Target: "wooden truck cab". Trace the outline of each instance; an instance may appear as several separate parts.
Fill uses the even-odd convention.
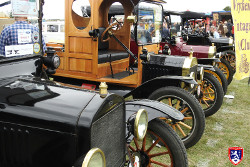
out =
[[[61,59],[61,64],[55,75],[64,77],[80,79],[101,82],[105,82],[117,84],[130,87],[136,87],[142,84],[142,66],[139,54],[142,54],[141,50],[146,47],[149,52],[157,53],[159,49],[159,45],[152,42],[148,44],[140,46],[137,46],[138,52],[138,56],[137,65],[135,69],[130,71],[129,56],[132,56],[112,36],[107,42],[101,42],[101,37],[106,28],[110,26],[113,23],[118,22],[119,28],[111,28],[112,32],[115,36],[126,48],[130,49],[130,45],[131,27],[136,27],[140,24],[134,25],[126,18],[134,13],[139,0],[65,0],[65,43],[61,45],[64,48],[64,52],[57,52]],[[114,21],[110,21],[109,13],[111,5],[115,5],[113,4],[119,2],[123,8],[122,14],[124,18],[121,25],[118,20]],[[162,18],[162,10],[157,10],[152,8],[149,13],[152,15],[150,24],[154,24],[157,28],[158,34],[160,29]],[[99,37],[91,36],[90,33],[98,29]],[[57,48],[59,45],[50,43],[46,46],[51,46],[58,51]],[[161,3],[165,1],[159,0],[147,0],[148,2]],[[157,15],[159,20],[156,25],[154,22]],[[76,7],[81,8],[77,12]],[[82,5],[78,2],[82,1]],[[106,37],[103,38],[105,41]]]
[[[76,0],[65,0],[65,52],[58,52],[61,59],[61,65],[57,71],[56,75],[61,76],[96,81],[100,82],[102,81],[127,85],[131,87],[135,87],[139,85],[138,79],[139,77],[137,72],[129,76],[127,70],[129,67],[129,54],[112,38],[105,43],[100,41],[101,33],[109,26],[108,15],[110,6],[115,2],[120,2],[124,9],[124,22],[122,26],[119,30],[113,30],[116,37],[128,48],[130,47],[130,28],[131,24],[125,19],[131,14],[134,7],[130,1],[126,0],[89,0],[89,6],[82,7],[82,11],[86,12],[84,17],[79,16],[73,9],[73,6]],[[94,38],[89,35],[89,30],[100,29],[100,35],[98,38]],[[116,74],[120,76],[118,77],[111,78],[111,65],[114,76]],[[132,1],[136,4],[139,1]],[[111,64],[110,61],[110,53],[111,55]]]

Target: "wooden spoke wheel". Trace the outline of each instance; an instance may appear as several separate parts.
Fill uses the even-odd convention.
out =
[[[201,90],[201,94],[198,99],[204,111],[206,117],[212,115],[217,112],[220,108],[222,104],[224,95],[223,89],[218,80],[210,73],[205,72],[204,74],[204,78],[201,84],[200,83]]]
[[[205,72],[210,73],[214,76],[216,77],[216,78],[222,86],[224,93],[225,95],[227,91],[228,83],[226,77],[224,74],[219,68],[215,67],[214,66],[215,71],[207,70],[205,70]]]
[[[183,142],[186,148],[188,148],[196,144],[200,139],[203,134],[205,126],[205,120],[204,113],[199,103],[195,97],[186,91],[180,88],[176,87],[165,87],[157,90],[150,95],[149,99],[156,100],[169,105],[180,111],[184,116],[184,119],[181,121],[177,121],[167,118],[159,118],[161,119],[172,127],[179,136]]]
[[[226,60],[227,60],[233,69],[234,73],[236,70],[236,61],[235,52],[231,50],[229,50],[224,52],[226,53],[221,57]]]
[[[229,63],[230,62],[228,62],[224,59],[220,59],[221,62],[217,63],[218,65],[218,67],[224,74],[225,75],[228,82],[228,86],[230,84],[233,78],[234,73],[233,69]]]
[[[179,138],[171,128],[170,126],[166,124],[162,121],[158,119],[155,119],[149,122],[149,124],[147,134],[142,141],[138,141],[137,139],[133,138],[132,142],[128,145],[130,151],[133,155],[139,155],[140,163],[139,167],[169,167],[180,166],[184,167],[188,166],[187,157],[185,148],[183,144]],[[161,145],[158,144],[161,143]]]

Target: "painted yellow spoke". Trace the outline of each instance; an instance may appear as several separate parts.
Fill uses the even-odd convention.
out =
[[[189,108],[187,107],[185,108],[180,112],[182,113],[186,112]]]
[[[171,125],[174,130],[176,131],[175,125]]]
[[[214,93],[215,92],[214,89],[210,87],[209,90],[212,90],[210,91]]]
[[[191,117],[184,117],[183,120],[190,120],[194,118]]]
[[[203,99],[204,103],[208,106],[206,107],[210,107],[210,105]]]
[[[191,130],[192,128],[192,127],[182,122],[178,122],[179,124]]]
[[[175,108],[178,109],[181,101],[179,100],[178,100]]]
[[[206,96],[206,100],[209,100],[214,101],[214,99],[207,97]]]
[[[207,92],[202,94],[205,94],[203,95],[214,94],[214,92],[213,92]]]
[[[169,105],[172,106],[171,98],[168,98],[169,102]]]
[[[185,138],[186,136],[186,135],[182,129],[177,123],[176,125],[177,127],[180,131]]]

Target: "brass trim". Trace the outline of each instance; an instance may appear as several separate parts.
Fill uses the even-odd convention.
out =
[[[233,38],[231,36],[229,39],[229,46],[233,46],[234,42]]]
[[[134,132],[135,136],[138,140],[142,140],[145,136],[147,131],[148,123],[148,115],[146,110],[144,109],[139,109],[136,115],[136,117],[134,125]],[[144,133],[142,138],[140,138],[138,131],[139,121],[141,117],[141,116],[144,112],[145,113],[147,118],[146,125],[146,129]]]
[[[208,58],[213,58],[216,52],[216,45],[215,47],[213,42],[211,47],[210,45],[209,47],[208,54]]]
[[[107,89],[108,87],[106,83],[107,82],[101,82],[99,86],[99,93],[101,97],[101,98],[105,98],[106,97],[108,93]]]
[[[127,19],[129,23],[136,23],[137,19],[137,17],[133,15],[129,16],[127,16]]]
[[[90,164],[91,158],[95,155],[93,154],[99,153],[101,154],[104,165],[103,163],[103,167],[106,167],[106,161],[105,156],[102,150],[98,148],[92,148],[86,155],[82,164],[82,167],[89,167],[89,162]]]
[[[185,58],[182,69],[182,76],[188,76],[190,73],[190,68],[196,65],[198,65],[198,62],[196,57],[188,57],[186,58]]]

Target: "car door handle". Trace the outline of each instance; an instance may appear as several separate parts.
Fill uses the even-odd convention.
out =
[[[5,109],[6,108],[5,104],[1,103],[0,104],[0,109]]]

